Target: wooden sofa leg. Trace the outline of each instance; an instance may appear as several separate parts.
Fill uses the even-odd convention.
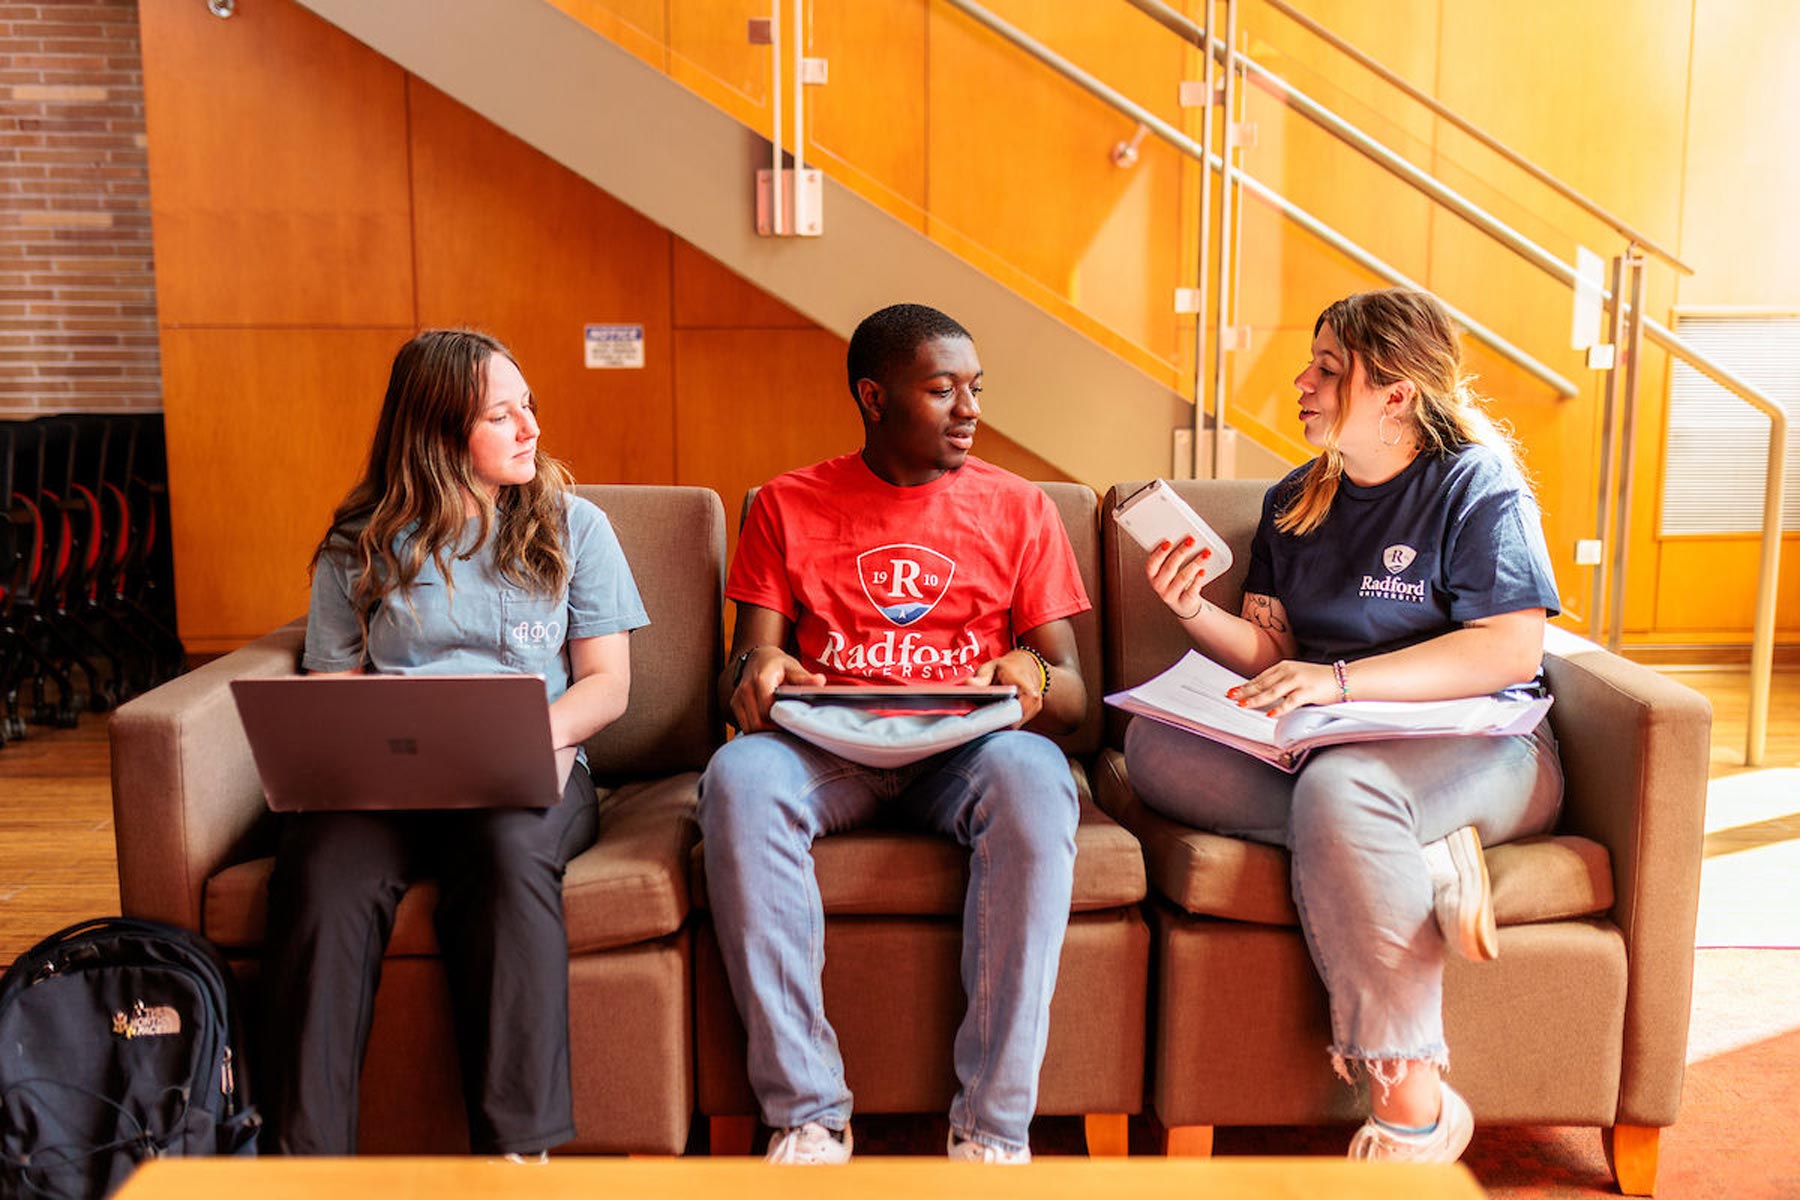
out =
[[[1215,1127],[1209,1125],[1172,1126],[1166,1130],[1165,1152],[1168,1157],[1212,1157]]]
[[[1636,1196],[1649,1196],[1654,1194],[1657,1172],[1660,1128],[1619,1125],[1603,1130],[1603,1143],[1621,1193]]]
[[[742,1156],[751,1154],[756,1122],[753,1116],[710,1116],[709,1121],[709,1143],[711,1156]]]
[[[1124,1157],[1129,1155],[1128,1116],[1124,1114],[1086,1114],[1084,1119],[1087,1150],[1089,1157]]]

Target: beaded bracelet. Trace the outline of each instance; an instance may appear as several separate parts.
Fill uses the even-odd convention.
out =
[[[1051,685],[1051,674],[1049,662],[1040,652],[1027,645],[1019,644],[1015,648],[1028,653],[1035,661],[1040,671],[1042,684],[1039,695],[1040,699],[1047,696]]]
[[[1350,701],[1350,696],[1347,677],[1347,668],[1344,660],[1335,660],[1332,665],[1333,672],[1340,692],[1339,703]]]

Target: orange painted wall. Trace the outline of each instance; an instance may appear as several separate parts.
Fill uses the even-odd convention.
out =
[[[228,650],[305,610],[308,558],[332,509],[362,466],[393,350],[419,327],[462,323],[490,330],[513,348],[542,405],[546,445],[584,480],[710,485],[734,512],[745,489],[780,471],[855,447],[861,434],[842,381],[843,343],[677,238],[294,4],[274,0],[243,6],[229,23],[209,16],[204,5],[146,0],[141,9],[180,629],[191,652]],[[582,359],[586,323],[643,324],[647,359],[644,370],[587,370]],[[1061,478],[1049,465],[990,430],[979,451],[1027,476]]]

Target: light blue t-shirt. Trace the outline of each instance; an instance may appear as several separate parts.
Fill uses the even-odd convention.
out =
[[[366,645],[350,598],[354,564],[328,552],[316,563],[302,665],[308,671],[337,672],[361,667],[382,674],[532,673],[544,676],[549,700],[555,701],[571,684],[566,641],[637,629],[650,623],[615,533],[601,509],[572,493],[565,497],[564,547],[570,567],[567,588],[558,596],[539,595],[501,577],[494,563],[494,533],[472,556],[451,560],[453,590],[429,557],[406,595],[391,592],[370,613]]]
[[[1291,623],[1299,660],[1320,663],[1358,659],[1420,643],[1483,617],[1540,607],[1555,616],[1560,604],[1536,503],[1518,472],[1487,447],[1471,445],[1449,455],[1421,454],[1391,480],[1364,488],[1343,477],[1324,523],[1304,537],[1276,531],[1273,519],[1298,491],[1309,462],[1268,491],[1243,590],[1280,599]]]

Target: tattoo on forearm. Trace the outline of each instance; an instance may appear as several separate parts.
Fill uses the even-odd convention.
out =
[[[1273,633],[1284,634],[1288,631],[1287,623],[1277,614],[1273,601],[1269,596],[1253,595],[1246,599],[1246,617],[1254,624]]]

